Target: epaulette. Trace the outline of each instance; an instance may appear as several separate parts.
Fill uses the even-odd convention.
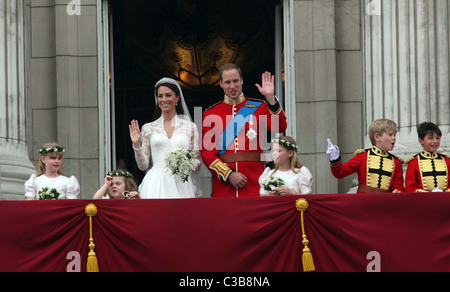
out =
[[[390,153],[392,156],[393,157],[400,161],[402,164],[405,164],[405,160],[397,156],[392,154],[393,153]]]
[[[355,155],[359,154],[364,153],[370,150],[371,149],[358,149],[354,152],[354,156]]]
[[[415,156],[408,157],[407,159],[406,159],[404,164],[408,164],[415,159],[417,155]]]
[[[388,152],[391,156],[398,160],[403,164],[405,164],[405,160],[404,159],[399,157],[395,155],[390,152]]]
[[[223,102],[223,100],[220,101],[212,105],[203,112],[205,112],[211,109],[219,104]]]
[[[446,157],[450,159],[450,155],[440,154],[442,153],[436,153],[439,155],[443,157]]]
[[[266,103],[266,101],[261,99],[253,98],[248,98],[246,97],[247,100],[252,100],[253,101]]]

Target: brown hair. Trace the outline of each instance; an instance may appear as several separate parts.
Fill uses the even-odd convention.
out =
[[[45,174],[46,170],[45,165],[42,160],[43,157],[51,156],[56,154],[57,155],[61,155],[62,158],[63,154],[64,153],[58,152],[48,152],[50,153],[41,154],[40,156],[38,170],[37,169],[38,176]],[[54,142],[50,142],[43,145],[43,148],[48,148],[61,147],[58,143]],[[61,169],[57,171],[59,175],[62,175],[62,173]]]
[[[135,180],[133,179],[135,178],[125,177],[126,189],[126,191],[138,191],[138,186]]]
[[[288,149],[287,148],[280,144],[278,144],[282,147],[286,148],[287,151],[292,151],[293,154],[291,158],[290,159],[291,169],[294,173],[298,174],[299,173],[301,168],[302,168],[302,165],[298,157],[297,151]],[[297,144],[295,140],[292,137],[288,136],[282,136],[277,139],[279,140],[284,140],[290,143],[295,145]],[[270,177],[278,170],[279,166],[277,164],[275,168],[273,171],[270,176]],[[295,169],[297,168],[298,170],[296,171]]]
[[[242,79],[242,72],[241,68],[237,65],[232,63],[227,63],[219,68],[219,72],[220,80],[222,81],[223,72],[226,71],[233,70],[233,69],[238,71],[239,74],[241,79]]]
[[[122,177],[125,179],[126,189],[124,190],[129,191],[138,191],[138,186],[132,175],[128,170],[124,169],[118,169],[106,174],[113,177]]]

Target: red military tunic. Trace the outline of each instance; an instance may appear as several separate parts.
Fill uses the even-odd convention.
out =
[[[331,161],[331,169],[332,173],[336,178],[341,179],[354,173],[358,173],[359,187],[357,193],[382,192],[394,192],[396,193],[405,191],[403,183],[403,174],[402,161],[393,155],[374,146],[373,148],[365,150],[361,153],[359,153],[348,162],[343,164],[341,156],[335,161]]]
[[[408,164],[405,180],[406,192],[431,192],[437,187],[443,191],[450,192],[449,177],[450,161],[450,157],[437,153],[431,153],[424,150],[423,152],[416,155]]]
[[[262,104],[257,107],[253,104],[256,100],[247,100],[243,94],[239,98],[233,100],[225,96],[224,100],[205,111],[203,115],[202,132],[202,157],[203,161],[213,175],[213,184],[212,197],[255,197],[259,196],[259,187],[258,179],[264,170],[264,166],[261,161],[260,157],[264,149],[263,144],[266,138],[267,130],[276,133],[281,133],[285,131],[287,127],[287,120],[285,114],[278,103],[274,106],[269,107],[268,103],[258,100]],[[229,145],[225,148],[218,145],[221,136],[224,130],[230,122],[245,106],[248,109],[257,108],[248,121],[242,129]],[[228,181],[228,177],[234,171],[244,174],[248,179],[247,185],[243,188],[237,191]],[[219,153],[222,148],[224,153]]]

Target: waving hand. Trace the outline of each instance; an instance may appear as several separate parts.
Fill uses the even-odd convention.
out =
[[[274,96],[275,88],[275,76],[271,74],[272,73],[266,71],[266,72],[262,74],[262,80],[261,85],[257,84],[255,84],[255,85],[258,89],[262,95],[264,95],[269,103],[273,105],[276,103],[275,94]]]
[[[141,147],[141,141],[142,135],[140,129],[139,124],[137,120],[132,120],[130,125],[129,126],[130,133],[130,137],[136,149]]]

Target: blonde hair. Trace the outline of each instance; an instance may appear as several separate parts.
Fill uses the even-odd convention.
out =
[[[293,154],[290,159],[290,163],[291,169],[294,173],[299,174],[301,167],[302,169],[302,165],[298,157],[297,151],[289,149],[284,146],[283,145],[276,142],[272,142],[278,144],[282,147],[283,147],[288,151],[292,151]],[[283,140],[288,142],[292,145],[298,146],[296,142],[292,137],[288,136],[282,136],[277,139],[278,140]],[[272,177],[275,172],[279,169],[279,165],[275,165],[275,169],[271,173],[270,177]],[[299,170],[294,170],[297,168]]]
[[[51,156],[51,155],[55,154],[55,152],[47,152],[49,153],[40,154],[38,170],[37,169],[38,176],[45,174],[46,170],[45,165],[42,160],[43,157]],[[54,142],[50,142],[43,145],[43,148],[49,148],[60,147],[62,148],[59,144]],[[57,171],[59,175],[62,175],[62,171],[61,169]],[[63,156],[63,153],[57,151],[56,154]]]
[[[397,124],[393,121],[388,119],[379,119],[372,122],[372,123],[369,128],[369,137],[372,144],[372,145],[376,145],[376,142],[374,136],[375,133],[381,135],[385,133],[390,131],[394,131],[396,134],[398,130],[398,128]]]

